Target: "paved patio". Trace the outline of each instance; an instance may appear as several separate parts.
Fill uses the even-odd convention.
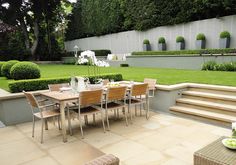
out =
[[[92,159],[104,153],[111,153],[120,158],[122,165],[136,165],[140,164],[147,165],[188,165],[193,164],[193,153],[207,144],[223,135],[229,136],[232,130],[193,120],[167,114],[157,113],[151,112],[151,118],[147,121],[144,116],[135,118],[133,124],[126,127],[125,123],[122,119],[116,120],[111,120],[111,131],[103,133],[101,125],[99,125],[100,121],[98,120],[96,126],[91,125],[84,127],[85,137],[82,141],[77,120],[73,120],[73,128],[74,132],[73,136],[68,136],[68,143],[63,143],[60,131],[50,123],[49,130],[45,132],[44,143],[40,145],[40,123],[36,123],[36,129],[35,138],[31,138],[31,129],[32,123],[26,123],[8,127],[0,128],[0,133],[1,137],[0,144],[0,156],[1,164],[12,165],[20,164],[25,165],[39,165],[43,164],[52,165],[76,165],[81,164],[88,159]],[[101,151],[97,151],[95,148],[99,149]]]

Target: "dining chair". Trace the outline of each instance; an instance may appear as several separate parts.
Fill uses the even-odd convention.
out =
[[[155,79],[146,78],[143,80],[145,81],[143,82],[148,84],[148,88],[149,92],[148,93],[149,95],[147,96],[152,97],[154,97],[155,92],[156,88],[156,84],[157,80]],[[153,95],[150,95],[150,91],[152,94]]]
[[[127,87],[123,86],[119,87],[109,87],[107,90],[106,96],[105,99],[105,104],[103,104],[103,108],[105,109],[106,114],[106,118],[108,130],[110,130],[109,119],[109,115],[108,111],[111,110],[117,111],[117,115],[120,108],[123,112],[125,117],[126,122],[126,126],[128,126],[127,113],[128,108],[126,111],[127,106],[126,101],[126,95]]]
[[[37,118],[41,120],[41,143],[43,143],[43,138],[44,122],[45,124],[45,129],[48,129],[47,120],[50,118],[57,117],[58,121],[58,126],[60,130],[60,111],[56,105],[57,104],[45,104],[45,100],[37,100],[32,93],[23,91],[23,92],[27,99],[29,105],[30,105],[32,112],[33,122],[32,133],[32,137],[34,137],[35,123],[35,119]],[[50,110],[47,108],[51,107],[52,109]],[[39,111],[36,111],[37,110]]]
[[[73,109],[73,111],[77,113],[78,116],[77,117],[79,121],[82,138],[84,138],[82,122],[82,117],[85,116],[91,115],[95,115],[99,113],[101,114],[101,118],[104,132],[105,134],[104,116],[104,111],[102,107],[103,97],[103,90],[101,89],[97,90],[85,91],[83,91],[79,93],[78,103],[78,107],[77,109]],[[70,132],[72,135],[71,123],[69,127],[70,128]],[[70,117],[67,119],[70,120]]]
[[[131,123],[132,121],[132,113],[131,106],[134,105],[140,105],[140,116],[142,111],[142,106],[143,104],[143,108],[146,109],[146,117],[148,120],[149,116],[149,107],[148,90],[148,84],[146,83],[142,83],[144,84],[135,84],[131,87],[127,102],[128,103],[128,107],[130,115]],[[136,107],[135,109],[135,115],[136,113]],[[144,106],[145,105],[147,106]]]
[[[102,85],[106,85],[110,82],[109,79],[103,79],[102,83],[104,84]]]

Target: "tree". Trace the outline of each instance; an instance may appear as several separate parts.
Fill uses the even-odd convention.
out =
[[[44,58],[43,55],[49,55],[49,58],[54,58],[50,56],[55,54],[52,43],[56,44],[55,41],[55,30],[60,21],[62,21],[62,17],[61,12],[63,9],[61,6],[61,2],[69,3],[64,0],[16,0],[18,1],[12,0],[0,0],[1,10],[1,15],[0,19],[12,25],[20,27],[24,36],[26,49],[30,49],[33,58],[36,59]],[[3,4],[8,4],[8,7],[3,7]],[[44,47],[46,43],[47,47]]]

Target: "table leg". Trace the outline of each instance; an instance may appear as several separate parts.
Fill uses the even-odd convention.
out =
[[[63,102],[64,101],[60,102],[60,111],[61,121],[61,125],[63,137],[63,142],[67,142],[66,128],[65,121],[65,112],[64,111],[65,107],[65,103]]]

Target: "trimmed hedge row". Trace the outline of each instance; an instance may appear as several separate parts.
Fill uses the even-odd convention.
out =
[[[48,89],[48,84],[68,83],[70,82],[70,77],[65,77],[61,78],[46,78],[27,80],[21,80],[9,82],[8,85],[9,88],[12,93],[21,92],[24,90],[25,91],[30,91],[43,90]],[[122,74],[118,74],[118,73],[116,74],[107,74],[95,76],[89,76],[90,81],[94,80],[96,78],[109,79],[109,80],[113,79],[115,81],[119,81],[123,80]]]
[[[226,48],[228,49],[210,49],[194,50],[188,50],[172,51],[148,51],[136,52],[132,52],[132,55],[186,55],[201,54],[199,55],[204,54],[219,54],[232,53],[236,53],[236,49],[230,48]]]
[[[90,50],[95,52],[95,56],[108,56],[106,55],[111,54],[111,50],[103,49],[99,50]],[[66,52],[65,56],[66,55],[68,57],[74,57],[75,52]],[[79,54],[85,50],[82,50],[77,52],[78,56],[81,55]]]

